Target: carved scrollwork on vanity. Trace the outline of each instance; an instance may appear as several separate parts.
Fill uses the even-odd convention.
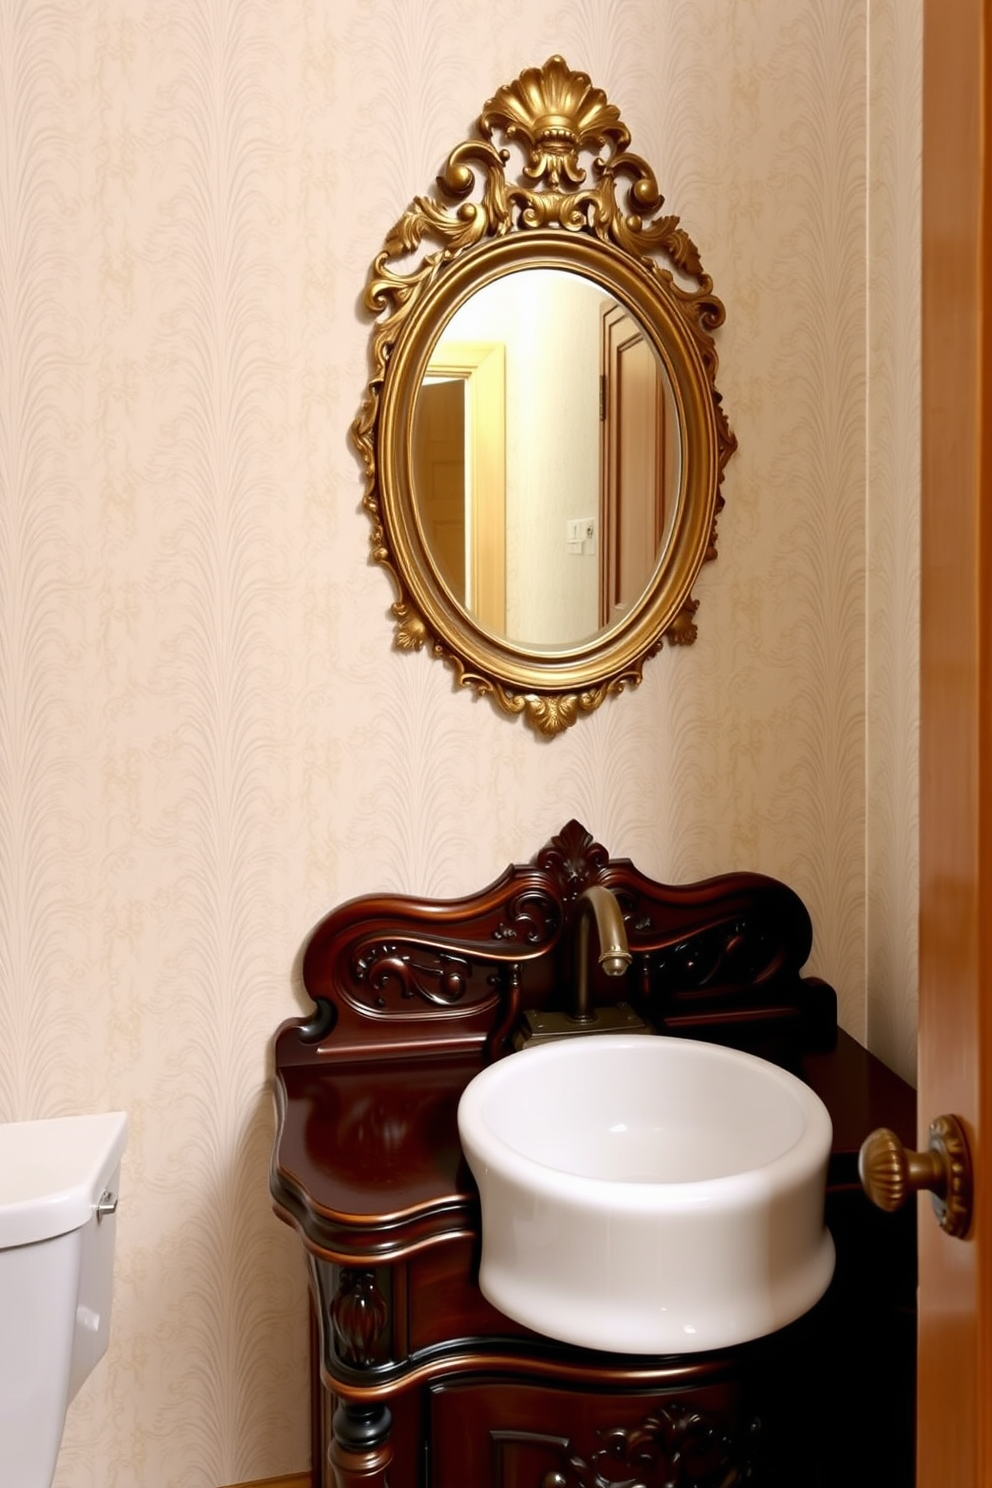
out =
[[[485,891],[459,900],[432,902],[400,897],[351,901],[316,927],[304,955],[304,983],[314,1000],[334,1008],[319,1026],[331,1024],[336,1055],[385,1052],[390,1045],[420,1043],[439,1053],[438,1037],[467,1053],[491,1045],[513,987],[528,1007],[546,1005],[569,973],[567,924],[580,893],[598,883],[610,889],[619,900],[637,967],[633,980],[640,1015],[659,1030],[715,1031],[722,1022],[739,1021],[750,1006],[819,1025],[828,1037],[834,1026],[835,1003],[830,989],[800,974],[813,942],[809,916],[797,895],[777,881],[750,874],[730,875],[701,884],[673,887],[652,882],[625,860],[613,858],[574,820],[551,839],[530,864],[511,867]],[[602,1000],[616,1000],[621,994],[604,979],[598,990]],[[298,1037],[312,1040],[316,1019],[307,1023]]]
[[[596,1433],[602,1445],[585,1456],[569,1441],[557,1446],[562,1464],[544,1475],[538,1488],[739,1488],[751,1479],[755,1446],[761,1423],[754,1418],[743,1431],[732,1433],[714,1422],[707,1414],[675,1401],[658,1408],[634,1427],[603,1428]]]
[[[765,1050],[761,1039],[800,1073],[809,1057],[845,1090],[864,1082],[866,1054],[847,1040],[841,1052],[857,1062],[855,1076],[830,1074],[836,1021],[833,990],[802,972],[813,938],[809,917],[797,895],[775,880],[741,873],[682,887],[657,884],[572,820],[525,864],[510,865],[490,886],[450,902],[373,895],[339,906],[317,926],[303,954],[303,978],[318,1013],[283,1024],[275,1048],[278,1130],[269,1181],[276,1212],[297,1229],[308,1254],[319,1346],[321,1411],[315,1454],[315,1488],[519,1488],[742,1488],[770,1437],[752,1429],[763,1391],[791,1400],[777,1427],[807,1409],[799,1370],[775,1362],[806,1346],[802,1330],[764,1350],[762,1339],[737,1351],[643,1359],[591,1353],[533,1334],[486,1303],[478,1284],[479,1196],[457,1139],[457,1104],[465,1086],[488,1062],[509,1056],[523,1009],[558,1010],[570,985],[575,909],[584,890],[605,885],[619,902],[634,963],[624,981],[593,973],[593,1002],[630,1001],[651,1030]],[[842,1187],[856,1178],[857,1146],[837,1171]],[[881,1107],[878,1113],[894,1128],[901,1121]]]
[[[401,943],[385,942],[368,947],[355,959],[355,982],[368,989],[359,1006],[379,1013],[388,1009],[390,992],[404,999],[419,999],[432,1008],[449,1008],[472,1001],[466,998],[473,969],[464,958],[442,950],[432,955]],[[494,996],[490,984],[480,996]]]

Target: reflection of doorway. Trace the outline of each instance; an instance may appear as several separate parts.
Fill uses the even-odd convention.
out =
[[[506,625],[505,572],[505,350],[501,343],[442,343],[435,349],[416,403],[411,446],[411,464],[418,508],[426,539],[440,574],[456,599],[487,629],[503,635]]]
[[[656,353],[638,323],[618,304],[609,300],[601,310],[601,361],[600,626],[616,623],[645,592],[655,568],[666,528],[672,442],[666,425],[669,416],[663,377]]]
[[[413,445],[413,476],[420,518],[429,548],[443,580],[456,599],[465,603],[465,559],[466,537],[465,490],[465,398],[463,381],[455,379],[424,382],[418,395]]]

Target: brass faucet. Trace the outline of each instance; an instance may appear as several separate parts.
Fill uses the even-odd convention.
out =
[[[621,976],[627,969],[632,959],[628,944],[624,922],[618,901],[610,890],[600,885],[594,885],[585,889],[576,902],[574,917],[574,993],[572,1021],[581,1024],[595,1023],[597,1016],[592,1004],[590,989],[590,925],[595,920],[600,949],[598,963],[609,977]]]
[[[632,960],[622,913],[616,896],[604,885],[592,885],[583,891],[576,900],[571,928],[573,937],[572,977],[573,987],[569,1011],[534,1009],[525,1011],[513,1040],[513,1048],[520,1049],[533,1042],[593,1033],[652,1033],[651,1029],[625,1001],[596,1008],[592,1005],[590,932],[594,921],[599,943],[598,963],[609,976],[619,976],[625,973]]]

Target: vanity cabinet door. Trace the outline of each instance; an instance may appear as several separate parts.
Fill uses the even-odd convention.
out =
[[[577,1488],[594,1484],[641,1485],[645,1488],[727,1488],[751,1480],[760,1432],[757,1421],[750,1418],[736,1382],[679,1391],[615,1394],[508,1382],[475,1380],[470,1383],[441,1383],[431,1387],[429,1488]]]

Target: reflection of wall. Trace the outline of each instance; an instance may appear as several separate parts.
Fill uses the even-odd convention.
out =
[[[598,627],[598,558],[566,551],[565,532],[568,518],[599,515],[599,395],[601,290],[574,275],[542,271],[511,275],[473,296],[449,321],[444,340],[501,340],[506,346],[507,505],[507,634],[515,641],[565,643],[592,634]]]
[[[0,56],[7,107],[0,162],[0,701],[0,1114],[6,1117],[125,1105],[133,1121],[120,1226],[116,1324],[109,1356],[72,1405],[58,1488],[205,1488],[300,1469],[306,1461],[304,1289],[296,1240],[269,1214],[267,1044],[275,1024],[303,1006],[292,968],[304,933],[333,902],[372,889],[457,894],[486,881],[576,814],[611,848],[653,874],[687,877],[745,866],[783,875],[808,899],[817,928],[814,968],[838,984],[845,1024],[911,1068],[915,922],[916,127],[919,41],[917,0],[637,0],[501,6],[499,26],[487,0],[169,3],[157,0],[56,0],[2,10]],[[559,49],[614,97],[728,306],[719,380],[741,448],[728,474],[719,560],[701,576],[698,646],[654,659],[639,690],[547,745],[454,690],[440,665],[390,650],[388,578],[368,564],[357,464],[345,437],[366,379],[365,334],[355,299],[384,233],[498,85]],[[873,270],[864,269],[868,192]]]

